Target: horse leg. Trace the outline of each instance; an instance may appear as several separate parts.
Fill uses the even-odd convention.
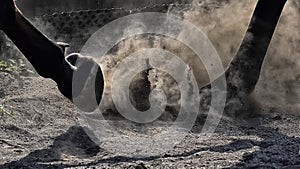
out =
[[[79,94],[81,90],[84,86],[88,76],[94,66],[98,66],[96,86],[97,90],[97,102],[99,103],[101,99],[104,84],[102,72],[100,68],[92,59],[84,57],[78,54],[72,56],[72,61],[76,60],[82,62],[81,67],[74,69],[75,65],[73,65],[65,58],[64,51],[64,46],[63,46],[52,41],[48,38],[42,33],[33,26],[22,14],[18,9],[15,4],[13,0],[0,0],[1,4],[0,9],[0,27],[4,32],[12,41],[29,61],[34,67],[38,74],[46,78],[50,78],[54,80],[57,84],[60,91],[63,95],[72,100],[74,93]],[[72,87],[73,73],[78,70],[82,76],[82,82],[78,82],[76,86],[78,90],[75,92],[72,92]]]
[[[239,49],[226,70],[224,74],[226,78],[227,90],[227,97],[225,109],[225,114],[232,116],[236,116],[243,112],[243,115],[247,115],[251,113],[255,110],[255,106],[252,105],[253,100],[248,96],[252,93],[259,78],[263,62],[270,43],[281,14],[287,0],[259,0],[253,14],[249,25]],[[211,100],[211,89],[212,91],[211,84],[209,84],[200,89],[201,101],[201,109],[208,111]],[[218,77],[216,81],[221,80]]]
[[[257,4],[249,25],[246,33],[238,51],[234,57],[228,68],[226,72],[226,76],[228,83],[228,87],[235,88],[236,90],[245,92],[246,94],[250,94],[254,89],[259,77],[262,65],[267,51],[276,27],[280,17],[283,9],[287,0],[259,0]]]

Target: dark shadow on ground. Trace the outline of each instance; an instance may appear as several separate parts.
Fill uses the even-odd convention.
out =
[[[61,160],[63,155],[70,156],[70,157],[75,156],[78,158],[87,158],[92,157],[96,155],[101,151],[101,148],[91,140],[82,127],[78,126],[71,126],[67,132],[55,138],[53,144],[46,149],[38,150],[32,152],[25,157],[17,161],[13,161],[13,162],[2,165],[0,165],[0,168],[64,168],[68,166],[63,165],[59,165],[43,164],[41,163],[46,163],[53,162]]]
[[[290,169],[295,168],[300,168],[300,138],[294,137],[295,136],[290,137],[277,131],[279,130],[267,127],[260,126],[256,128],[252,127],[246,130],[247,135],[255,135],[261,138],[263,141],[255,142],[249,140],[249,145],[258,146],[259,150],[253,152],[245,153],[243,155],[243,159],[238,163],[228,168],[234,169],[237,168],[286,168]],[[256,132],[258,131],[264,131],[262,132]],[[236,140],[239,141],[241,140]]]
[[[61,160],[61,154],[73,155],[80,158],[87,158],[95,156],[102,151],[101,148],[91,141],[82,128],[77,126],[72,126],[65,134],[58,136],[55,140],[53,145],[46,149],[34,151],[22,159],[5,164],[0,166],[0,168],[57,168],[80,167],[85,167],[94,166],[100,164],[113,164],[122,162],[149,161],[161,158],[174,158],[187,157],[203,151],[218,152],[222,153],[227,152],[233,152],[254,147],[255,146],[259,147],[259,150],[252,152],[244,153],[242,160],[238,163],[228,168],[300,168],[300,157],[299,153],[300,149],[300,138],[290,137],[281,133],[277,129],[261,126],[248,126],[242,128],[244,135],[255,135],[261,138],[263,141],[259,141],[244,139],[239,139],[235,140],[229,144],[217,146],[213,146],[196,149],[178,154],[172,155],[166,154],[163,156],[155,156],[140,158],[134,158],[123,156],[117,156],[95,160],[93,162],[74,164],[48,164]]]

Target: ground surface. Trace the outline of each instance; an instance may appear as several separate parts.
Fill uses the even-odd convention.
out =
[[[94,143],[88,136],[78,122],[78,113],[74,105],[62,96],[58,91],[56,85],[52,81],[37,77],[24,77],[14,78],[10,74],[0,73],[0,106],[4,105],[8,112],[16,115],[0,114],[0,168],[31,168],[35,169],[52,168],[174,168],[279,168],[296,169],[300,168],[300,131],[299,88],[300,81],[299,68],[299,24],[299,0],[290,0],[286,6],[269,50],[258,85],[254,94],[258,102],[268,103],[274,107],[284,107],[280,109],[268,107],[256,111],[262,115],[238,121],[224,118],[219,125],[217,131],[207,140],[200,139],[201,123],[204,119],[199,119],[187,137],[173,149],[158,156],[135,158],[110,153]],[[223,1],[230,3],[224,6],[217,3],[209,3],[185,13],[185,18],[203,30],[215,45],[223,60],[227,64],[231,59],[238,47],[246,29],[256,1]],[[4,51],[4,58],[16,54]],[[135,132],[128,132],[128,128],[124,132],[133,136]],[[51,37],[51,32],[43,31]],[[114,121],[122,126],[122,121]],[[288,109],[289,105],[296,109]]]
[[[200,140],[200,129],[199,124],[202,119],[199,119],[188,136],[173,149],[158,156],[135,158],[115,155],[104,150],[91,141],[82,128],[78,125],[76,109],[71,103],[60,95],[57,90],[55,85],[52,81],[37,77],[27,77],[13,78],[10,74],[0,73],[0,100],[2,105],[7,106],[12,106],[17,115],[3,115],[0,120],[0,168],[121,168],[224,168],[300,168],[300,116],[289,115],[285,112],[278,112],[274,109],[264,110],[264,114],[238,122],[231,120],[224,120],[220,123],[216,132],[206,141]]]

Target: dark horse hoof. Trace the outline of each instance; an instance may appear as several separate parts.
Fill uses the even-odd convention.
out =
[[[102,71],[100,66],[91,58],[83,56],[77,53],[74,53],[67,56],[65,60],[69,65],[73,72],[72,78],[72,85],[67,86],[73,88],[68,90],[72,92],[71,95],[72,95],[70,99],[75,103],[78,108],[85,112],[92,112],[97,108],[100,103],[102,96],[104,88],[104,80]]]

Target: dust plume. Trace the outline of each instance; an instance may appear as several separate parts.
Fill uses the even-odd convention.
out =
[[[285,113],[294,113],[299,114],[300,106],[300,100],[299,96],[300,92],[300,60],[298,59],[300,55],[300,34],[299,30],[300,26],[300,4],[298,0],[289,0],[284,10],[280,21],[270,46],[261,72],[260,79],[252,96],[262,107],[272,107],[280,110]],[[191,4],[179,5],[169,5],[168,13],[176,15],[192,23],[205,33],[217,50],[225,67],[226,67],[238,49],[245,33],[257,0],[251,0],[238,1],[230,0],[194,0]],[[171,52],[182,58],[192,69],[200,88],[209,82],[208,76],[205,68],[203,64],[189,48],[175,39],[167,37],[152,35],[143,35],[124,40],[117,44],[100,62],[105,74],[107,84],[104,95],[103,107],[107,110],[116,111],[110,96],[110,86],[114,68],[127,56],[136,51],[151,48],[160,48]],[[56,21],[58,27],[64,22],[62,30],[74,30],[66,34],[59,34],[59,29],[55,28],[50,24],[40,20],[39,16],[33,20],[35,25],[50,38],[59,41],[64,41],[69,38],[68,43],[83,44],[78,39],[93,31],[98,29],[100,24],[103,26],[102,18],[94,22],[97,18],[91,19],[88,12],[81,15],[79,11],[74,18],[68,13],[61,14]],[[167,74],[158,70],[154,69],[149,71],[147,77],[150,83],[152,89],[158,87],[163,89],[167,95],[170,112],[176,112],[178,108],[178,101],[180,97],[180,92],[174,79]],[[73,26],[83,19],[93,21],[89,23],[83,23],[79,26]],[[127,14],[122,10],[116,12],[112,12],[111,17],[116,17],[118,13]],[[142,81],[141,76],[137,76],[135,80]],[[60,20],[66,14],[66,21]],[[70,27],[76,27],[76,29],[70,29]],[[74,38],[71,36],[79,36]],[[71,25],[72,21],[75,24]]]
[[[260,79],[253,94],[254,99],[263,107],[271,107],[279,110],[285,113],[290,113],[299,114],[300,106],[300,59],[299,61],[300,51],[299,47],[300,43],[300,34],[299,30],[300,24],[300,6],[299,1],[288,1],[287,5],[286,5],[270,46],[261,72]],[[245,32],[252,13],[256,3],[254,0],[238,1],[223,1],[219,2],[213,1],[206,1],[196,0],[192,3],[194,4],[192,9],[184,13],[185,18],[197,26],[204,31],[215,46],[221,57],[225,66],[227,65],[237,50]],[[207,8],[210,6],[214,6],[214,8]]]

